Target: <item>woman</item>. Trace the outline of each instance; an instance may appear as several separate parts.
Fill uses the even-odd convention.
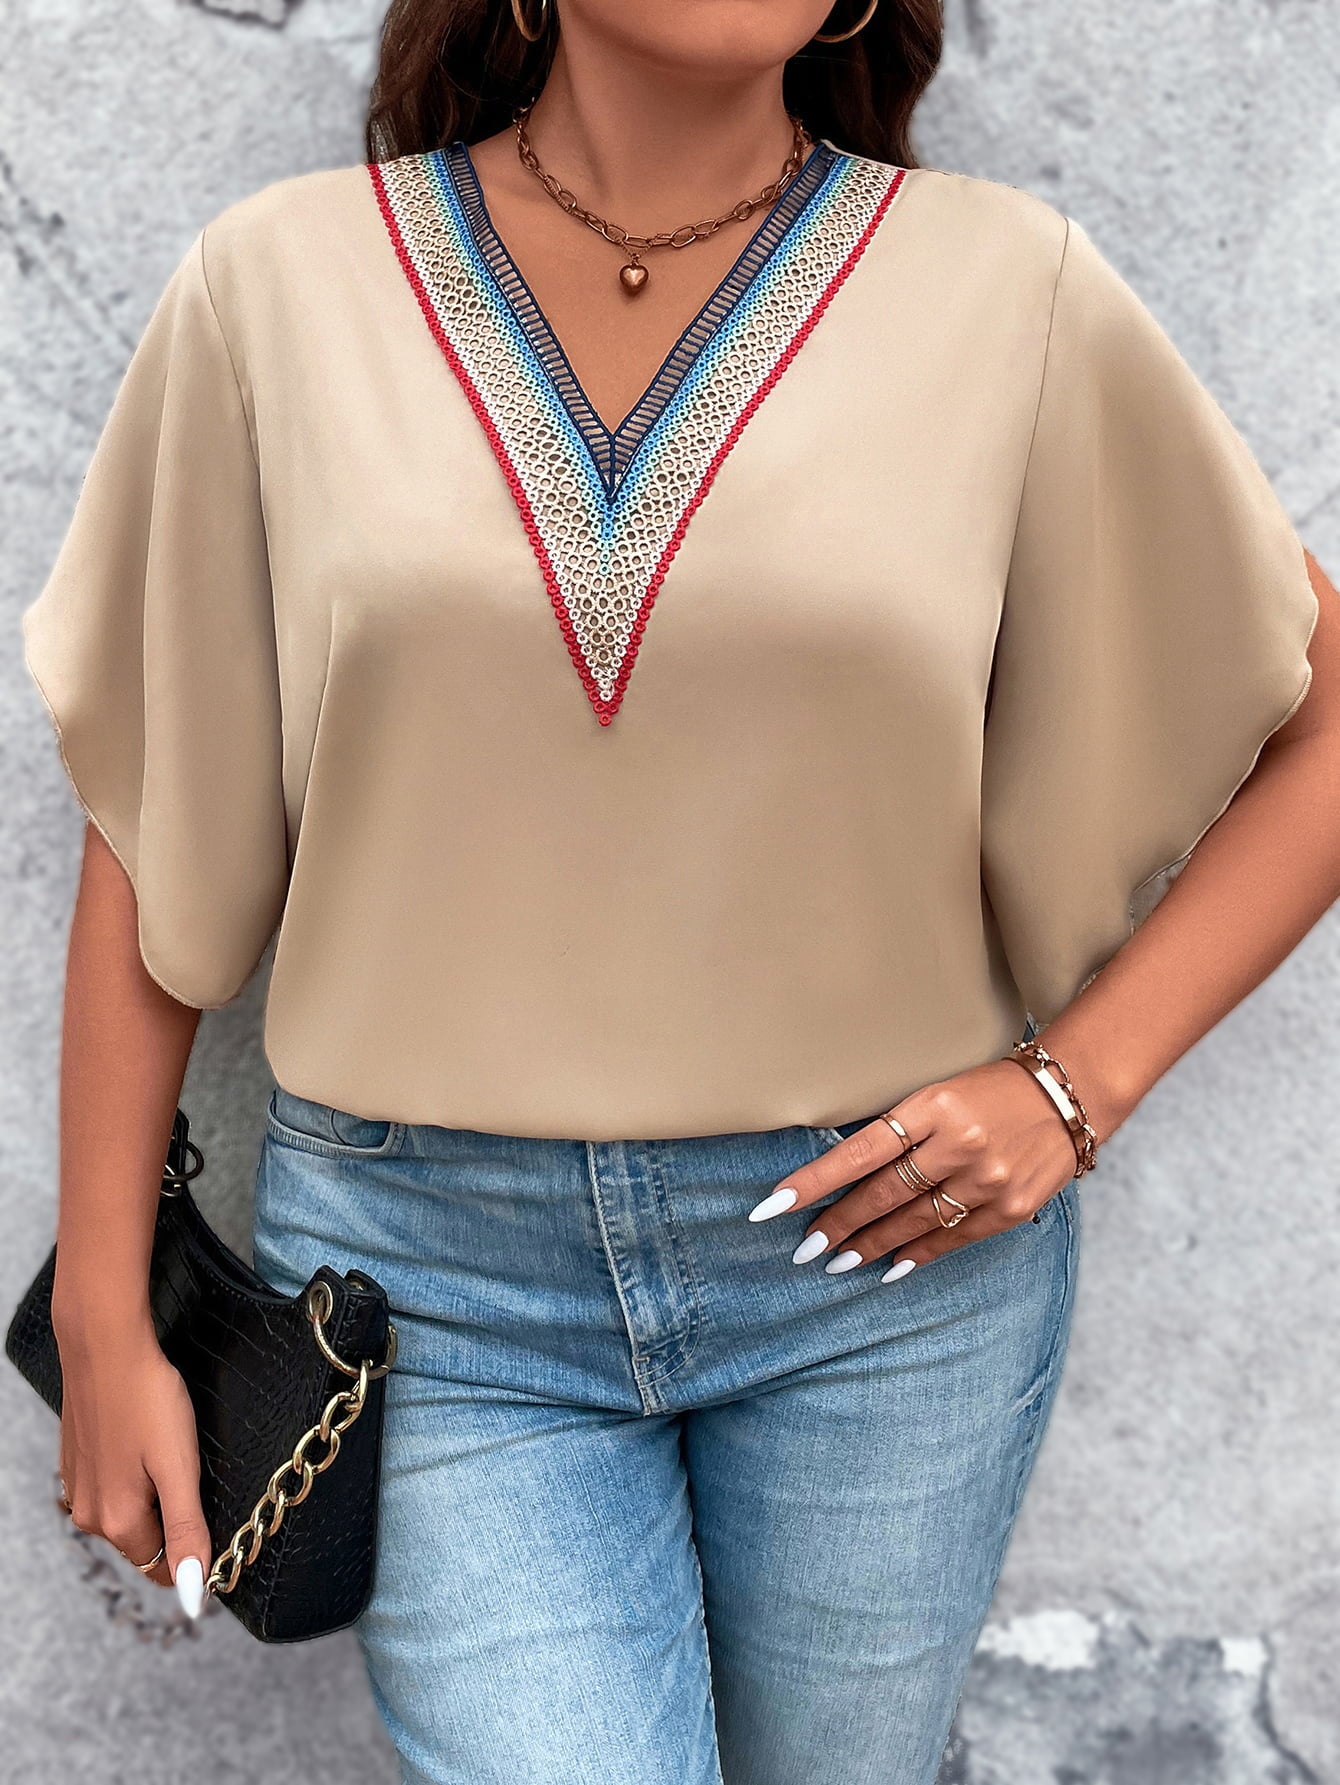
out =
[[[57,1322],[66,1380],[61,1463],[73,1514],[197,1608],[208,1557],[189,1404],[148,1325],[144,1285],[158,1171],[199,1013],[237,995],[278,930],[264,1041],[276,1078],[256,1188],[257,1267],[290,1292],[323,1260],[386,1284],[401,1337],[388,1395],[377,1584],[358,1632],[406,1781],[928,1785],[1059,1380],[1073,1292],[1081,1175],[1156,1080],[1285,957],[1340,892],[1340,636],[1330,592],[1240,436],[1077,221],[1012,186],[916,166],[906,128],[941,48],[931,0],[733,0],[548,0],[397,0],[388,17],[364,165],[285,179],[213,218],[178,265],[131,363],[49,583],[26,617],[27,651],[90,822],[67,975]],[[1042,1058],[1013,1048],[1044,1025]]]

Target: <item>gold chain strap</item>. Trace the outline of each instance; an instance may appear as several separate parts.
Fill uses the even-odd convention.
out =
[[[353,1379],[353,1387],[339,1389],[330,1397],[317,1423],[301,1435],[292,1453],[275,1470],[249,1516],[211,1566],[206,1585],[206,1594],[227,1594],[235,1588],[244,1568],[255,1562],[265,1541],[278,1531],[289,1508],[300,1505],[310,1492],[316,1477],[331,1466],[339,1452],[341,1437],[362,1414],[370,1383],[388,1372],[396,1358],[395,1326],[388,1326],[387,1354],[380,1366],[364,1358],[356,1368],[338,1356],[329,1342],[324,1325],[333,1312],[333,1295],[329,1284],[319,1279],[308,1288],[306,1310],[317,1346],[330,1365]],[[318,1441],[325,1447],[323,1453],[310,1457],[308,1451]]]

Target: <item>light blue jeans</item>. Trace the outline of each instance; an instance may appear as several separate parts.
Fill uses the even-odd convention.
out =
[[[374,1595],[358,1627],[375,1699],[413,1785],[931,1785],[1058,1382],[1071,1313],[1079,1199],[1074,1181],[1032,1222],[965,1247],[889,1286],[876,1262],[839,1276],[790,1260],[810,1212],[751,1224],[747,1212],[792,1169],[862,1125],[591,1143],[366,1120],[278,1089],[271,1100],[257,1178],[255,1265],[279,1288],[296,1293],[319,1263],[367,1269],[387,1288],[401,1343],[388,1388]]]

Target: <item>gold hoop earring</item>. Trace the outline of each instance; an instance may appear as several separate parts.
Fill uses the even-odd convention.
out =
[[[511,6],[514,19],[519,34],[528,42],[538,41],[543,34],[547,21],[547,12],[548,0],[541,0],[538,26],[533,32],[525,24],[522,12],[522,0],[511,0]]]
[[[877,9],[878,0],[871,0],[857,24],[845,32],[834,34],[815,33],[814,41],[828,43],[844,41],[853,37],[867,25]],[[517,0],[513,0],[514,6]]]

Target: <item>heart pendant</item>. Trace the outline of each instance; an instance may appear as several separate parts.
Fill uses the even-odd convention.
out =
[[[634,262],[620,267],[619,276],[624,289],[631,294],[637,294],[645,285],[649,277],[647,267]]]

